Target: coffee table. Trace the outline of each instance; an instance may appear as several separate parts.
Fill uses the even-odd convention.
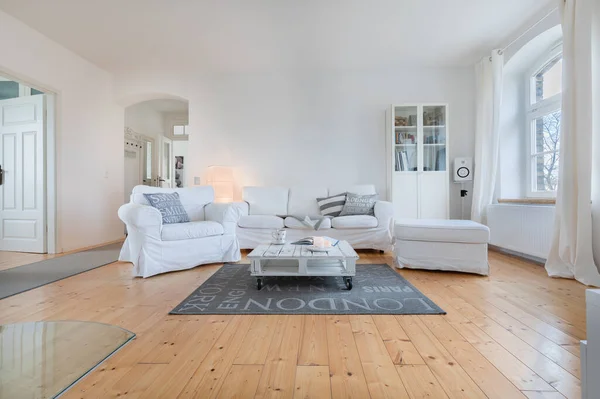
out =
[[[268,276],[341,276],[348,290],[352,289],[352,277],[356,274],[355,267],[359,256],[347,241],[339,241],[337,245],[327,252],[314,252],[309,250],[307,245],[282,244],[284,245],[270,244],[259,245],[246,256],[251,260],[251,275],[257,277],[257,288],[261,290],[263,283],[263,277]]]

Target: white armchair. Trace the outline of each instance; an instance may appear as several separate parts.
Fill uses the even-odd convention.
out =
[[[118,212],[119,217],[127,226],[128,235],[120,253],[119,260],[133,263],[134,267],[133,272],[135,276],[148,277],[165,272],[188,269],[202,264],[226,262],[236,262],[240,260],[240,249],[235,233],[238,220],[241,214],[239,209],[231,205],[213,203],[214,197],[213,188],[209,186],[175,189],[171,189],[143,186],[136,186],[133,190],[130,203],[121,206]],[[190,222],[163,225],[161,212],[150,206],[143,193],[178,192],[183,206],[190,218]]]

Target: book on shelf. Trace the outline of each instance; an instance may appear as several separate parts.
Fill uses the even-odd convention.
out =
[[[406,171],[410,170],[408,159],[406,151],[402,151],[401,157],[404,168],[403,170]]]
[[[395,156],[396,156],[396,160],[395,171],[406,171],[410,170],[406,151],[396,151]]]

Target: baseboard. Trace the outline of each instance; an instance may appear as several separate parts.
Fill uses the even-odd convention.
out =
[[[122,237],[122,238],[102,243],[84,247],[76,249],[70,250],[55,254],[56,255],[66,255],[70,254],[84,251],[100,247],[118,243],[120,242],[124,242],[124,241],[126,237]]]
[[[545,265],[546,261],[545,259],[531,255],[525,254],[520,252],[507,249],[499,247],[494,245],[488,244],[489,249],[494,251],[512,256],[536,263],[541,265]]]

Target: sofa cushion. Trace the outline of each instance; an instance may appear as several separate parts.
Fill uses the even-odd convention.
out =
[[[351,215],[349,216],[342,216],[336,217],[332,219],[332,227],[336,229],[345,229],[368,228],[373,228],[378,226],[378,220],[374,216],[364,215]]]
[[[347,193],[339,194],[327,197],[317,198],[317,202],[321,215],[326,216],[330,216],[334,217],[339,216],[341,212],[344,207],[346,201],[346,197]]]
[[[301,222],[297,219],[293,217],[286,217],[284,221],[285,227],[292,229],[314,229],[310,227]],[[331,223],[331,218],[324,218],[319,226],[319,230],[331,228],[332,224]],[[315,221],[313,218],[313,222]]]
[[[212,186],[203,186],[183,188],[164,188],[139,185],[134,187],[131,196],[131,202],[136,204],[149,205],[149,203],[144,196],[145,193],[171,193],[178,192],[181,203],[191,221],[200,221],[205,219],[204,206],[214,201],[214,191]]]
[[[310,186],[305,186],[301,187],[292,187],[289,191],[288,214],[291,215],[303,216],[312,215],[321,215],[317,203],[317,198],[322,197],[326,197],[328,192],[326,187]]]
[[[490,231],[488,227],[473,221],[467,220],[426,219],[425,219],[401,219],[396,221],[395,226],[395,237],[403,240],[414,241],[439,242],[466,243],[488,243],[490,235]]]
[[[346,201],[343,208],[338,216],[361,215],[374,215],[374,207],[377,200],[377,195],[360,195],[352,193],[347,193],[346,197]]]
[[[271,215],[244,215],[246,216],[241,216],[238,222],[238,226],[242,228],[267,229],[278,229],[284,227],[284,222],[283,218],[277,216]]]
[[[376,190],[374,185],[369,184],[365,185],[342,185],[335,187],[330,187],[328,191],[328,195],[334,195],[346,192],[351,193],[362,195],[370,195],[377,194]]]
[[[223,226],[219,223],[211,221],[195,221],[195,222],[172,224],[163,225],[161,236],[162,241],[171,241],[193,239],[205,237],[223,235],[224,231]]]
[[[288,199],[289,189],[280,187],[244,187],[242,195],[244,201],[246,201],[249,205],[249,215],[288,215]]]
[[[151,206],[159,210],[162,216],[162,221],[163,225],[170,224],[184,223],[191,222],[180,200],[178,192],[172,193],[149,193],[143,194],[144,196]]]

